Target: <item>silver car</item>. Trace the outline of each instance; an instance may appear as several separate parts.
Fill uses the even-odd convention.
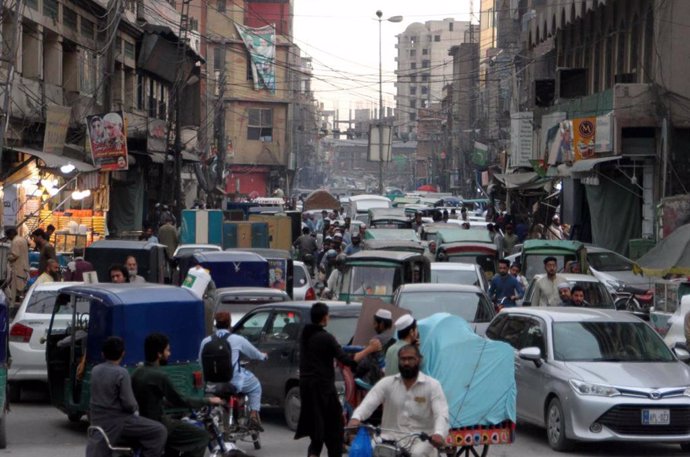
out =
[[[545,427],[549,444],[554,450],[563,451],[571,448],[574,440],[595,441],[678,442],[684,450],[690,450],[690,368],[678,359],[688,360],[690,354],[682,350],[671,351],[656,332],[646,323],[632,315],[611,310],[554,307],[550,308],[505,308],[494,318],[486,332],[487,337],[511,344],[516,349],[517,415],[519,420]]]

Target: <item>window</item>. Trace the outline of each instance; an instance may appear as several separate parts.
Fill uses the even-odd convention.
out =
[[[38,11],[38,0],[26,0],[25,3],[25,5],[37,11]]]
[[[416,49],[410,49],[409,54],[410,57],[415,57],[416,55]]]
[[[422,82],[428,82],[430,77],[431,76],[427,73],[423,74],[422,75]]]
[[[428,94],[428,87],[426,86],[421,86],[421,94],[424,95]]]
[[[222,13],[225,12],[226,12],[226,0],[218,0],[217,7],[217,11]]]
[[[199,22],[197,18],[192,17],[191,19],[190,17],[189,28],[194,31],[198,31],[199,27]]]
[[[146,86],[145,77],[139,73],[137,76],[136,89],[137,93],[136,106],[137,109],[141,110],[145,109],[146,95],[145,97],[146,89],[145,91]]]
[[[417,91],[417,87],[415,86],[411,86],[410,89],[410,95],[416,95]]]
[[[429,50],[428,48],[424,48],[423,50],[422,48],[422,55],[427,55],[429,54]]]
[[[416,113],[409,113],[409,121],[413,122],[416,121]]]
[[[417,66],[416,62],[411,62],[410,67],[412,69],[416,69],[417,67]]]
[[[422,63],[422,68],[429,68],[430,64],[430,61],[428,60],[423,60]]]
[[[272,142],[272,109],[250,109],[247,110],[248,114],[248,121],[247,140],[257,140],[267,142]]]
[[[58,5],[57,0],[43,0],[43,14],[46,16],[51,18],[55,20],[58,18]]]
[[[417,101],[416,99],[411,99],[409,103],[410,103],[410,108],[415,109],[416,109]]]
[[[274,316],[272,321],[268,328],[267,332],[270,339],[285,341],[297,341],[300,328],[301,328],[300,319],[300,315],[293,311],[277,311]]]
[[[253,81],[254,77],[253,73],[251,55],[250,57],[249,51],[245,52],[246,66],[246,80],[249,81]]]
[[[220,70],[224,68],[224,51],[223,47],[219,46],[215,46],[213,50],[213,65],[215,70]]]
[[[84,94],[93,96],[95,94],[98,83],[98,77],[99,73],[98,68],[98,58],[95,52],[82,49],[80,53],[80,63],[79,68],[80,72],[79,76],[80,84],[80,91]]]
[[[449,24],[449,30],[451,33],[454,29],[454,24],[455,23],[451,22]]]
[[[78,16],[75,11],[63,6],[63,25],[68,29],[76,32],[78,28],[78,24],[77,20]]]
[[[148,113],[149,117],[155,118],[157,114],[158,106],[158,101],[156,97],[157,93],[157,87],[158,83],[153,80],[149,80],[147,91],[148,105]]]
[[[439,35],[435,35],[434,37],[434,41],[436,42],[440,42],[441,40],[441,36]]]
[[[159,83],[158,111],[158,119],[165,119],[167,112],[167,100],[166,87],[162,84]]]
[[[125,40],[124,45],[124,53],[125,57],[132,59],[135,59],[135,44]]]
[[[254,344],[258,343],[265,325],[269,318],[270,314],[270,310],[259,312],[253,314],[232,331],[233,333],[244,337]]]
[[[416,83],[417,81],[417,76],[415,75],[411,75],[410,78],[410,83]]]
[[[82,36],[93,39],[94,33],[94,23],[85,18],[82,17],[81,22],[81,32]]]

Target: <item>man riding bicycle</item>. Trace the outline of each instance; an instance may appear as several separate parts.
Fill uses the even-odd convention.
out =
[[[199,352],[199,362],[204,368],[204,378],[208,381],[213,378],[208,371],[208,364],[204,365],[204,347],[218,338],[224,343],[229,345],[229,352],[225,355],[230,357],[229,374],[220,377],[228,380],[212,382],[229,382],[237,392],[242,392],[248,396],[250,413],[249,427],[259,431],[263,432],[259,415],[262,391],[261,384],[254,374],[239,365],[240,352],[253,360],[267,360],[268,356],[254,347],[246,338],[230,333],[231,319],[230,313],[223,311],[218,311],[214,317],[217,330],[211,335],[202,340]]]

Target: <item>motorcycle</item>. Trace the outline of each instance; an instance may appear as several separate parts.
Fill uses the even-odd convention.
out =
[[[623,284],[616,289],[615,294],[614,307],[619,310],[629,311],[644,318],[648,319],[650,310],[654,303],[654,299],[653,290]]]
[[[366,429],[370,435],[373,443],[371,456],[376,457],[412,457],[411,450],[412,446],[417,439],[431,442],[431,436],[425,432],[415,433],[410,433],[393,430],[385,429],[365,423],[361,423],[358,427],[347,427],[344,432],[356,433],[361,428]],[[381,436],[382,432],[387,432],[398,437],[397,439],[386,439]],[[438,450],[442,454],[447,454],[442,450]]]

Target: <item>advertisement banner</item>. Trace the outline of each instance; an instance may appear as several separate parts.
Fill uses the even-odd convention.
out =
[[[271,93],[275,93],[276,85],[274,64],[276,56],[276,40],[275,29],[271,24],[260,28],[253,28],[235,24],[238,32],[246,47],[250,55],[252,72],[255,90],[260,90],[262,87],[268,89]]]
[[[71,108],[58,105],[48,105],[46,109],[46,124],[44,136],[43,152],[59,155],[63,154],[64,145],[71,114]]]
[[[166,142],[167,138],[166,131],[167,128],[166,121],[159,119],[149,119],[147,129],[147,152],[166,152]]]
[[[588,117],[586,118],[580,118],[572,120],[572,139],[573,161],[592,158],[594,155],[595,149],[596,127],[596,117]]]
[[[111,112],[106,114],[87,116],[86,121],[91,151],[94,163],[102,171],[122,171],[128,169],[128,156],[126,130],[126,126],[122,112]]]
[[[602,153],[614,151],[613,144],[613,113],[610,113],[596,118],[595,153]]]
[[[286,289],[286,284],[285,279],[287,275],[287,259],[268,259],[269,267],[269,284],[271,288],[277,289],[285,291]]]
[[[546,141],[546,151],[548,159],[547,161],[548,165],[555,166],[561,163],[573,163],[572,138],[572,131],[573,127],[571,121],[565,120],[547,130]]]

